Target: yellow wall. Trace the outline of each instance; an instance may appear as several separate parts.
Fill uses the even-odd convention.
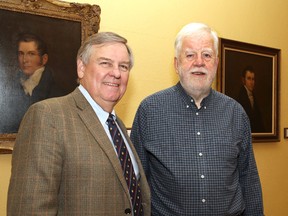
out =
[[[288,79],[288,13],[288,1],[282,0],[236,0],[232,1],[224,0],[141,0],[68,0],[72,2],[98,4],[102,8],[100,31],[114,31],[126,37],[134,51],[135,57],[135,66],[131,72],[129,86],[125,96],[117,106],[117,112],[124,121],[127,127],[131,126],[137,108],[140,102],[145,96],[172,85],[176,82],[177,78],[173,69],[173,48],[174,38],[179,29],[185,24],[192,21],[205,22],[214,28],[218,33],[220,37],[281,49],[280,99],[280,142],[270,143],[254,143],[254,149],[263,188],[265,213],[269,216],[282,216],[288,213],[288,186],[287,182],[288,176],[287,168],[288,162],[288,140],[283,140],[283,128],[288,126],[288,119],[285,112],[288,108],[288,86],[283,82]],[[6,207],[6,196],[11,166],[10,167],[11,155],[0,155],[0,215],[5,215]]]

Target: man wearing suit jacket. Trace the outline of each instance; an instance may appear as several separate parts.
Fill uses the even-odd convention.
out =
[[[16,140],[12,160],[12,172],[8,194],[7,215],[81,215],[90,216],[101,215],[106,216],[135,215],[129,192],[118,157],[111,139],[106,121],[110,113],[115,116],[114,107],[124,94],[127,86],[130,71],[133,65],[133,56],[126,39],[114,33],[108,32],[102,32],[92,36],[80,47],[77,57],[77,72],[80,85],[71,93],[63,97],[44,100],[31,106],[23,119]],[[144,172],[138,156],[128,136],[124,124],[117,116],[116,123],[120,129],[131,157],[134,171],[141,188],[143,212],[136,215],[150,215],[150,192]]]
[[[242,77],[241,75],[243,85],[241,87],[238,95],[236,99],[243,107],[247,114],[249,118],[251,126],[251,130],[253,134],[254,133],[266,132],[263,122],[261,113],[260,108],[255,97],[254,91],[255,83],[255,72],[253,68],[254,67],[248,66],[242,71]]]

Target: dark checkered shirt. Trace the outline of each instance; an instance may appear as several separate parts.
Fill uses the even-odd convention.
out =
[[[132,130],[131,137],[141,159],[151,188],[152,198],[152,215],[175,216],[226,216],[231,215],[263,216],[263,208],[261,187],[252,147],[250,127],[249,120],[242,107],[234,100],[214,90],[202,101],[200,110],[196,106],[192,98],[187,95],[179,83],[177,85],[152,95],[143,100],[137,111]]]

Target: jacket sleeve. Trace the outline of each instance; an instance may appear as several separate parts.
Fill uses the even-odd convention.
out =
[[[44,211],[46,215],[57,215],[57,194],[61,177],[62,158],[61,153],[61,147],[58,146],[57,140],[57,129],[54,124],[53,115],[48,106],[45,106],[45,103],[38,103],[30,107],[30,108],[24,117],[17,136],[12,157],[12,170],[8,194],[7,215],[43,215]]]

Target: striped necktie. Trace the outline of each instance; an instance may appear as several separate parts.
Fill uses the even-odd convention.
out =
[[[142,198],[141,196],[140,185],[136,177],[128,150],[127,149],[125,143],[119,130],[115,122],[112,114],[109,114],[109,116],[107,120],[110,133],[121,164],[121,166],[123,170],[124,177],[126,181],[129,191],[131,199],[132,207],[133,205],[134,216],[142,216],[143,214]]]

